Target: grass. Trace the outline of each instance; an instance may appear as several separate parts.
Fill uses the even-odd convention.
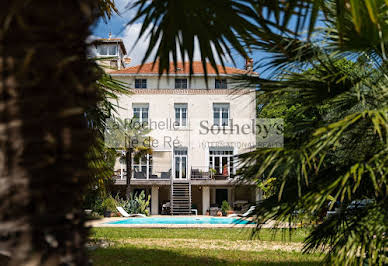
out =
[[[157,228],[153,229],[147,228],[138,229],[134,228],[93,228],[91,238],[104,238],[114,240],[133,238],[166,238],[170,239],[174,238],[187,239],[220,239],[233,241],[234,240],[247,240],[251,239],[251,234],[252,230],[247,228],[201,228],[179,229],[163,229]],[[289,235],[289,229],[279,229],[275,231],[270,229],[262,229],[258,235],[253,238],[265,241],[283,241],[302,242],[307,235],[308,230],[302,229],[294,230],[290,240]]]
[[[303,254],[299,251],[295,251],[295,247],[299,249],[302,245],[301,241],[306,234],[306,230],[297,230],[292,240],[287,243],[281,233],[275,235],[268,229],[263,230],[260,236],[260,240],[251,240],[250,235],[250,230],[233,228],[229,229],[216,228],[212,229],[149,229],[123,228],[93,228],[91,238],[96,241],[104,240],[112,244],[104,248],[98,248],[90,252],[94,265],[114,266],[133,265],[247,265],[318,265],[323,258],[317,254]],[[273,250],[276,245],[282,248],[281,250]]]

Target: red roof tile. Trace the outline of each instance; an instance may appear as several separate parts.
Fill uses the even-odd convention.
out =
[[[142,67],[141,65],[130,67],[112,72],[111,74],[158,74],[158,66],[157,62],[153,68],[153,63],[145,63]],[[182,63],[183,62],[178,62],[176,71],[173,63],[170,63],[169,73],[174,74],[189,74],[190,71],[188,62]],[[225,67],[225,71],[221,65],[217,65],[218,70],[220,74],[244,74],[248,73],[247,70],[240,69],[231,67]],[[193,74],[204,74],[203,66],[201,61],[193,61]],[[216,74],[215,69],[207,62],[206,66],[208,74]],[[252,72],[255,74],[257,73]]]

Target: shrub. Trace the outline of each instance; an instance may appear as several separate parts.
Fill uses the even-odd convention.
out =
[[[149,195],[147,200],[146,200],[144,191],[142,191],[139,195],[131,193],[129,198],[128,200],[122,199],[120,198],[118,194],[116,195],[115,199],[120,206],[123,207],[124,210],[129,213],[136,214],[134,213],[149,215],[149,212],[147,208],[149,207],[150,200],[150,196]]]
[[[117,202],[116,201],[112,196],[109,196],[102,201],[101,205],[101,209],[104,211],[109,211],[113,212],[116,211]]]
[[[232,209],[231,208],[231,207],[228,202],[224,200],[222,203],[221,209],[223,214],[226,214],[228,210]]]

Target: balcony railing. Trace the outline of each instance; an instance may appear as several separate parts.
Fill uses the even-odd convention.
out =
[[[132,179],[137,180],[165,180],[171,179],[171,170],[166,171],[156,172],[155,173],[149,172],[147,176],[147,172],[136,171],[135,168],[132,172]],[[113,180],[114,178],[116,184],[126,183],[126,180],[127,174],[125,170],[121,171],[122,170],[118,170],[114,172]]]
[[[218,180],[225,180],[231,177],[228,173],[220,173],[216,170],[212,168],[204,166],[192,166],[190,176],[192,180],[207,180],[211,179]]]
[[[192,166],[190,171],[189,176],[191,180],[226,180],[232,177],[234,177],[230,175],[225,173],[219,173],[214,169],[208,167],[202,166]],[[157,172],[149,171],[148,176],[146,171],[136,171],[135,168],[132,172],[132,180],[170,180],[172,177],[172,173],[171,169],[165,171],[161,171]],[[126,184],[126,171],[116,170],[113,179],[115,180],[115,184]]]

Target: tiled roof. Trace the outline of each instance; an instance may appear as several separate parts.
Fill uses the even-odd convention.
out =
[[[158,74],[158,66],[157,62],[153,68],[153,63],[145,63],[142,67],[141,65],[130,67],[112,72],[111,74]],[[190,70],[188,62],[183,63],[179,61],[175,70],[174,64],[170,62],[170,66],[169,73],[172,74],[189,74]],[[218,70],[219,74],[247,74],[249,71],[231,67],[225,67],[225,71],[221,65],[217,65]],[[193,74],[204,74],[204,70],[201,61],[193,61]],[[207,62],[206,66],[208,74],[216,74],[215,69]],[[255,74],[257,73],[251,72]]]

